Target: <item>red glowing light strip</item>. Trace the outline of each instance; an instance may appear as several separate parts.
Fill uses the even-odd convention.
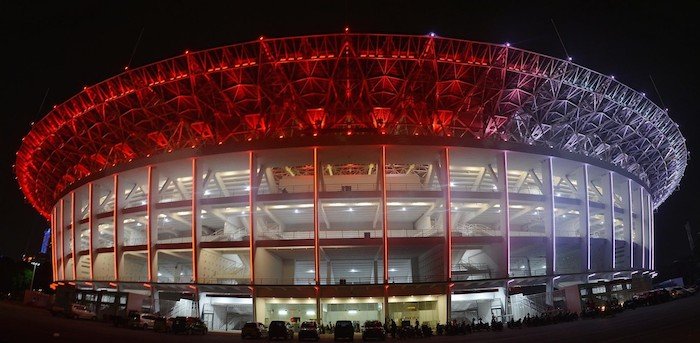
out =
[[[199,181],[197,174],[197,159],[193,157],[192,162],[192,200],[191,205],[192,219],[191,223],[192,237],[192,258],[193,282],[197,282],[198,277],[198,270],[197,249],[198,245],[197,240],[197,219],[199,214],[196,212],[197,206],[197,185]]]
[[[73,280],[77,280],[77,270],[76,239],[76,231],[75,208],[75,194],[74,190],[71,194],[71,220],[72,246],[73,276]]]
[[[383,263],[384,273],[384,282],[385,284],[389,282],[388,253],[388,232],[387,209],[387,201],[386,178],[386,146],[382,144],[381,155],[381,163],[380,167],[382,179],[382,183],[381,185],[382,189],[383,225],[383,249],[384,247],[383,255],[384,259]]]
[[[120,193],[119,190],[118,174],[114,174],[113,181],[114,179],[113,189],[114,195],[113,218],[113,241],[114,263],[114,280],[117,281],[119,280],[118,267],[118,242],[119,244],[118,235],[118,210]]]
[[[254,226],[253,203],[253,197],[254,173],[255,169],[254,162],[253,153],[251,150],[249,153],[249,228],[250,232],[249,237],[249,241],[250,277],[250,284],[255,284],[255,278],[254,257],[255,249],[254,232],[255,224]]]
[[[447,258],[447,270],[448,280],[452,281],[451,280],[452,274],[452,254],[451,256],[452,248],[451,223],[451,211],[452,207],[451,200],[451,186],[450,171],[449,169],[451,165],[450,160],[450,149],[446,147],[445,150],[445,163],[446,175],[445,182],[447,190],[446,195],[446,202],[445,206],[446,212],[446,228],[447,246],[446,250]]]
[[[59,229],[60,235],[60,267],[59,265],[60,279],[65,280],[64,260],[65,256],[64,247],[64,199],[62,198],[60,202],[60,231]]]
[[[152,188],[152,166],[148,166],[147,187],[147,195],[146,213],[147,219],[146,223],[147,253],[147,273],[149,282],[153,282],[152,277],[152,248],[151,225],[151,217],[152,219],[151,210]]]
[[[314,179],[314,204],[313,208],[314,210],[313,214],[314,216],[313,220],[314,230],[314,248],[315,270],[315,282],[317,286],[320,282],[320,263],[319,240],[318,210],[319,205],[318,200],[318,148],[314,146],[313,151]]]
[[[88,185],[88,228],[89,236],[88,240],[89,246],[90,273],[90,279],[94,281],[94,271],[93,248],[93,184],[91,181]]]

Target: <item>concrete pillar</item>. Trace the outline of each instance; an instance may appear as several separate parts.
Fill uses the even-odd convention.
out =
[[[503,239],[504,245],[501,250],[502,254],[499,263],[499,272],[497,277],[506,278],[510,275],[510,239],[509,206],[509,201],[507,177],[507,170],[508,166],[507,159],[507,152],[503,151],[498,157],[497,174],[496,187],[500,194],[501,226],[501,234]]]
[[[542,162],[542,168],[543,174],[542,187],[543,194],[545,198],[545,216],[544,220],[545,226],[545,235],[547,238],[546,270],[548,275],[552,275],[556,273],[556,229],[553,184],[553,165],[552,156]]]

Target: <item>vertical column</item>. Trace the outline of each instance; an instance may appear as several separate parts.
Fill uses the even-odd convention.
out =
[[[612,260],[611,271],[616,269],[616,248],[615,225],[615,204],[614,193],[613,172],[609,171],[608,173],[609,179],[610,206],[610,211],[611,239],[611,247],[612,255],[611,262]]]
[[[553,182],[553,168],[552,157],[548,157],[543,163],[543,192],[547,201],[545,210],[547,214],[547,217],[545,225],[545,233],[549,240],[549,243],[547,249],[547,256],[546,269],[548,275],[553,275],[556,271],[556,227]]]
[[[199,209],[198,198],[198,184],[200,180],[197,169],[197,158],[192,158],[192,191],[191,214],[192,256],[192,272],[193,270],[192,282],[197,283],[199,279],[198,274],[199,241],[199,235],[202,230],[198,230]]]
[[[249,242],[250,250],[249,254],[250,262],[250,271],[251,285],[255,285],[255,266],[254,262],[255,258],[255,220],[254,213],[255,211],[254,196],[257,192],[258,186],[255,182],[256,173],[254,153],[250,150],[249,155],[249,201],[249,226],[250,230],[249,235]]]
[[[445,256],[446,269],[447,281],[451,281],[452,273],[452,237],[451,233],[452,229],[451,212],[452,207],[451,200],[451,190],[450,183],[451,185],[450,174],[450,149],[446,147],[445,150],[445,156],[443,169],[445,176],[443,179],[445,180],[442,186],[445,196],[445,229],[446,246],[445,250],[446,258]],[[448,309],[449,307],[449,291],[448,293]],[[449,316],[449,310],[448,312],[448,318]]]
[[[152,227],[152,216],[151,211],[152,205],[153,181],[153,167],[149,165],[147,168],[147,183],[146,206],[146,228],[147,262],[147,272],[148,282],[154,282],[153,277],[153,256]]]
[[[60,267],[59,265],[60,279],[65,280],[65,263],[64,240],[64,231],[65,227],[64,218],[64,201],[63,197],[60,201],[60,210],[58,211],[60,215],[60,222],[59,220],[60,226],[59,230],[60,238]]]
[[[628,236],[629,240],[630,260],[630,268],[633,269],[634,267],[634,250],[633,233],[634,229],[633,208],[634,208],[632,200],[632,183],[631,179],[628,179],[627,206],[627,212],[628,216],[627,216],[629,224],[628,229],[629,234]]]
[[[88,246],[90,266],[90,279],[94,281],[94,266],[95,264],[93,252],[94,241],[93,230],[93,184],[91,181],[88,185]]]
[[[382,211],[383,249],[383,268],[385,288],[388,287],[389,277],[388,265],[389,263],[388,258],[389,256],[388,251],[389,247],[388,240],[388,232],[387,209],[387,198],[386,175],[386,146],[382,145],[381,150],[381,158],[380,165],[378,169],[381,174],[382,204]]]
[[[654,204],[651,198],[651,194],[647,194],[647,202],[649,205],[649,234],[646,236],[650,238],[647,239],[649,247],[649,269],[654,269]]]
[[[586,257],[586,271],[589,272],[591,271],[591,243],[590,220],[590,202],[588,189],[589,183],[588,164],[584,164],[584,173],[583,178],[584,180],[583,191],[585,195],[583,198],[584,199],[585,211],[584,215],[585,219],[586,243],[585,251]]]
[[[508,166],[507,159],[507,152],[504,150],[499,158],[499,164],[497,172],[497,187],[500,192],[500,205],[502,217],[502,235],[505,246],[502,250],[501,262],[499,268],[502,269],[501,273],[501,277],[508,277],[510,274],[511,252],[509,212],[509,199],[507,173]]]
[[[114,280],[117,281],[119,280],[119,243],[120,236],[119,227],[119,202],[121,195],[119,189],[119,180],[118,173],[115,173],[113,179],[114,177],[114,183],[113,187],[114,197],[113,220],[113,227],[114,231],[113,238],[114,265]]]
[[[52,209],[51,218],[51,245],[52,277],[52,281],[55,282],[57,281],[57,245],[56,240],[57,242],[56,235],[56,208],[55,205]]]
[[[642,241],[641,248],[642,264],[641,266],[643,270],[646,266],[645,252],[646,240],[645,234],[646,222],[645,211],[646,205],[645,207],[644,187],[640,187],[640,196],[641,220],[641,231]]]
[[[78,260],[76,252],[77,240],[75,239],[79,236],[75,233],[77,232],[76,225],[76,217],[75,194],[75,190],[71,194],[71,225],[72,243],[71,250],[73,265],[72,269],[73,275],[73,279],[74,281],[78,280],[77,275],[77,264]]]
[[[318,197],[318,177],[319,173],[318,158],[318,147],[313,147],[313,166],[314,174],[313,181],[314,179],[313,190],[314,193],[313,198],[314,203],[313,206],[313,211],[314,241],[315,281],[317,288],[320,283],[320,258],[319,235],[319,226],[318,215],[319,211],[318,206],[319,206]],[[328,278],[330,278],[330,265],[327,269]],[[317,318],[320,318],[322,312],[317,312]],[[327,284],[330,284],[330,280],[327,280]],[[319,303],[318,296],[317,297],[317,303]]]

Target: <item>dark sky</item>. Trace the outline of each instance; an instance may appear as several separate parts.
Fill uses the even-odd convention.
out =
[[[566,57],[549,19],[555,19],[569,53],[577,63],[616,78],[660,103],[648,77],[653,76],[672,118],[679,123],[691,152],[700,148],[698,109],[699,92],[698,51],[700,28],[697,24],[700,6],[679,2],[670,6],[664,1],[574,1],[537,3],[533,1],[498,2],[454,1],[447,3],[436,1],[339,1],[286,1],[228,1],[219,3],[202,1],[171,1],[167,3],[115,1],[112,5],[104,5],[102,0],[83,4],[56,0],[44,6],[35,1],[3,1],[0,7],[0,49],[3,61],[1,103],[2,137],[0,179],[2,221],[0,225],[0,254],[18,257],[27,249],[36,251],[41,239],[41,231],[49,225],[23,200],[11,169],[21,138],[28,132],[31,122],[42,118],[51,106],[64,101],[86,86],[118,74],[128,62],[140,31],[144,31],[132,63],[134,67],[180,54],[185,50],[197,50],[257,39],[261,35],[274,37],[341,32],[347,22],[352,32],[423,34],[434,32],[441,36],[499,43],[509,42],[517,47],[558,57]],[[697,232],[700,228],[700,206],[695,198],[700,194],[699,169],[692,160],[678,191],[659,208],[656,217],[657,266],[661,268],[689,252],[683,224],[689,220]],[[48,88],[46,102],[39,108]]]

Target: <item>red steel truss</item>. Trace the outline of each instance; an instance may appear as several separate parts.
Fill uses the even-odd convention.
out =
[[[686,142],[668,115],[645,97],[609,77],[565,61],[506,46],[426,36],[375,35],[349,33],[263,40],[186,54],[128,71],[86,89],[57,106],[31,129],[17,154],[15,173],[27,200],[43,215],[48,217],[57,198],[73,185],[90,174],[137,159],[179,149],[236,142],[308,135],[344,134],[430,135],[503,140],[544,146],[596,156],[634,173],[653,190],[655,205],[661,203],[677,186],[687,163]]]

